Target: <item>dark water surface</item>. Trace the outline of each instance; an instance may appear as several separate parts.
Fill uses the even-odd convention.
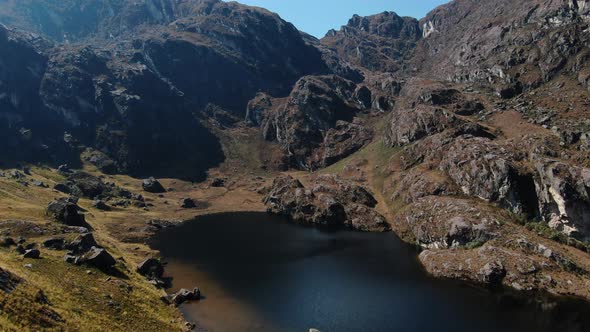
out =
[[[416,250],[404,244],[392,234],[370,234],[345,231],[329,231],[289,224],[283,218],[260,213],[235,213],[205,216],[160,234],[154,239],[153,247],[159,249],[168,265],[166,271],[173,279],[173,289],[200,287],[207,299],[181,307],[188,320],[197,322],[202,329],[215,332],[266,331],[297,331],[306,332],[313,327],[325,332],[369,331],[452,331],[456,332],[489,331],[590,331],[590,310],[586,304],[579,301],[559,299],[543,299],[539,296],[489,291],[455,282],[435,280],[425,274],[418,263]]]

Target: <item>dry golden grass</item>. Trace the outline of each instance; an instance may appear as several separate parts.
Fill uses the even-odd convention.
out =
[[[96,240],[121,262],[117,266],[125,276],[110,276],[100,271],[86,267],[66,264],[62,259],[64,252],[46,250],[42,248],[42,260],[25,260],[11,249],[0,249],[0,266],[25,280],[12,294],[0,293],[0,313],[0,331],[36,331],[40,330],[73,331],[173,331],[183,329],[183,321],[178,311],[163,304],[159,299],[164,292],[156,289],[134,271],[136,264],[146,258],[156,254],[142,242],[150,234],[138,233],[150,219],[187,220],[203,214],[230,211],[265,211],[260,196],[252,190],[265,184],[266,180],[243,178],[229,179],[227,188],[210,188],[204,184],[197,185],[175,179],[162,179],[163,186],[174,189],[162,197],[141,191],[141,180],[122,175],[106,176],[106,181],[115,183],[136,193],[141,193],[153,206],[146,210],[137,208],[118,208],[108,212],[99,211],[91,207],[91,200],[81,199],[79,205],[87,210],[86,220],[93,227]],[[50,201],[64,195],[49,188],[41,188],[31,185],[25,186],[7,178],[0,178],[0,225],[7,220],[24,220],[43,225],[49,222],[45,215],[45,208]],[[33,167],[31,178],[41,180],[51,187],[64,178],[55,171]],[[179,202],[184,196],[208,202],[209,206],[201,210],[189,210],[180,208]],[[43,323],[42,308],[54,310],[65,322]],[[43,290],[51,302],[51,306],[43,306],[34,302],[37,290]],[[131,236],[135,235],[140,243],[126,243],[121,241]],[[95,168],[88,166],[83,170],[94,174],[101,175]],[[41,243],[47,236],[40,236],[27,241]],[[33,268],[25,268],[24,264],[33,264]],[[133,288],[129,293],[126,286]]]

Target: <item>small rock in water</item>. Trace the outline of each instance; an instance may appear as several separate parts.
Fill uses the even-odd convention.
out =
[[[176,306],[178,306],[187,301],[200,300],[201,298],[201,293],[199,289],[200,288],[194,288],[192,292],[186,289],[182,289],[177,292],[170,297],[172,303]]]

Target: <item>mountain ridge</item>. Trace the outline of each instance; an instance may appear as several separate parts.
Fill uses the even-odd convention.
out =
[[[110,0],[99,5],[89,0],[41,2],[46,15],[35,13],[31,1],[0,0],[0,22],[14,24],[19,28],[0,27],[0,151],[5,172],[0,176],[2,227],[17,229],[8,219],[32,219],[32,227],[48,227],[43,209],[55,197],[53,204],[82,211],[107,249],[123,254],[133,262],[155,253],[139,245],[157,231],[198,214],[237,210],[269,211],[289,216],[302,223],[343,225],[358,230],[393,230],[401,239],[422,249],[418,259],[431,275],[489,286],[590,298],[590,116],[590,38],[590,6],[587,0],[496,0],[490,1],[456,0],[436,8],[420,20],[386,12],[364,17],[354,16],[339,30],[330,31],[321,40],[305,34],[277,15],[263,9],[215,0]],[[143,289],[145,281],[130,270],[131,283]],[[22,277],[29,271],[14,263],[10,272]],[[0,248],[0,255],[13,262],[15,252]],[[96,198],[84,194],[84,187],[101,192]],[[57,304],[65,318],[72,320],[63,303]],[[147,302],[155,312],[161,303]],[[33,240],[46,240],[44,236],[33,233]],[[141,249],[138,253],[127,249],[130,244]],[[77,32],[77,20],[87,20]],[[158,183],[158,193],[148,191]]]

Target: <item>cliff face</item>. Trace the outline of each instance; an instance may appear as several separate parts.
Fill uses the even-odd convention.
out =
[[[587,27],[589,9],[586,1],[559,0],[549,1],[489,1],[484,3],[462,0],[458,0],[437,8],[420,21],[424,37],[416,50],[415,65],[423,72],[434,77],[460,82],[486,81],[511,84],[518,83],[525,88],[536,87],[561,73],[573,74],[584,67],[584,59],[588,50],[586,46],[588,37],[584,31]]]
[[[338,31],[332,30],[321,40],[322,44],[336,51],[340,58],[360,67],[374,71],[386,71],[393,72],[402,68],[421,36],[420,24],[415,18],[401,17],[392,12],[385,12],[374,16],[362,17],[356,15],[344,26]]]
[[[32,34],[11,31],[0,24],[0,135],[1,139],[0,150],[4,161],[12,161],[16,160],[27,161],[36,160],[49,161],[55,156],[67,161],[70,156],[71,147],[63,142],[63,128],[58,116],[44,111],[44,107],[39,92],[43,77],[48,65],[48,51],[53,44]]]
[[[67,43],[45,48],[42,53],[19,51],[18,55],[9,48],[3,49],[6,64],[17,62],[10,70],[18,71],[18,80],[31,80],[11,85],[26,90],[18,93],[19,98],[36,105],[21,105],[18,110],[10,109],[12,127],[32,129],[31,119],[42,119],[31,113],[33,109],[42,116],[54,119],[57,133],[44,140],[60,140],[66,134],[69,145],[91,147],[103,153],[116,164],[119,171],[140,175],[152,173],[186,174],[199,177],[209,168],[223,160],[221,148],[215,137],[200,122],[205,119],[204,110],[214,106],[242,118],[248,102],[260,90],[276,95],[287,94],[295,81],[304,75],[328,72],[320,51],[306,43],[296,29],[276,15],[261,9],[219,1],[177,1],[41,2],[26,2],[8,2],[0,8],[13,16],[3,15],[0,20],[36,30],[42,34]],[[22,40],[23,49],[32,48],[30,40]],[[47,17],[36,15],[38,8],[45,8]],[[60,21],[42,21],[56,16]],[[184,171],[176,169],[180,163]],[[24,61],[34,62],[31,66]]]
[[[102,1],[88,0],[66,0],[62,1],[40,0],[2,0],[0,8],[0,22],[25,30],[42,34],[51,39],[61,42],[73,42],[92,37],[113,38],[119,35],[130,31],[140,25],[168,24],[183,16],[207,6],[218,1],[170,0],[141,0],[137,1],[117,0],[106,0]]]
[[[586,0],[455,0],[432,11],[421,21],[387,12],[367,17],[354,16],[345,26],[319,40],[298,31],[293,25],[266,10],[218,0],[0,0],[0,41],[0,162],[38,162],[79,166],[81,155],[103,171],[201,180],[229,154],[245,159],[214,172],[225,172],[234,165],[315,171],[342,162],[327,170],[340,176],[318,176],[310,183],[280,176],[269,190],[265,202],[271,212],[287,214],[304,223],[345,225],[362,230],[393,230],[405,240],[425,248],[420,259],[428,271],[436,275],[530,290],[537,289],[589,298],[590,236],[590,38],[590,2]],[[23,184],[23,175],[0,173],[12,185]],[[237,181],[219,178],[213,183],[227,185],[228,194]],[[220,140],[229,136],[238,147],[221,146]],[[246,142],[255,133],[267,142]]]

